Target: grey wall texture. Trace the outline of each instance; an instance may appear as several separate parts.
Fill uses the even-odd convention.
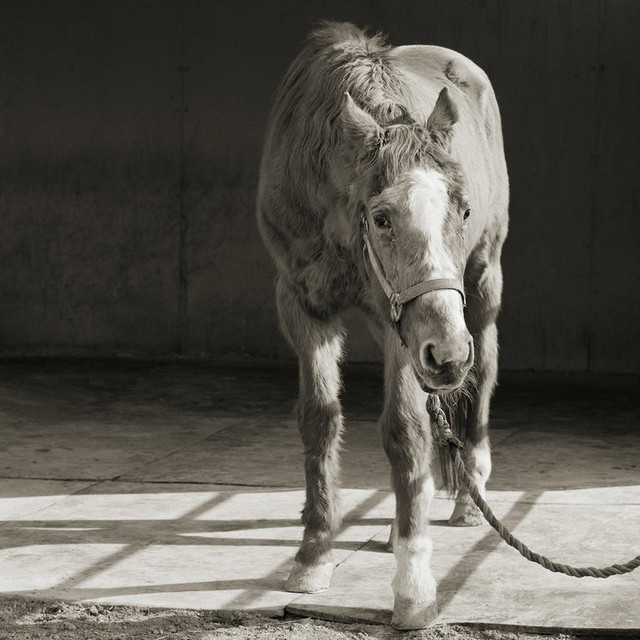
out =
[[[261,245],[254,220],[254,200],[261,141],[274,90],[309,29],[321,18],[344,19],[388,33],[392,44],[427,43],[455,48],[483,66],[493,81],[501,107],[512,189],[511,228],[504,255],[505,293],[501,321],[501,367],[511,369],[640,372],[640,210],[640,4],[635,0],[444,0],[370,1],[122,0],[18,0],[1,2],[0,39],[0,355],[251,356],[281,358],[293,356],[278,332],[273,295],[273,268]],[[358,315],[351,314],[349,354],[353,360],[376,360],[379,356]]]

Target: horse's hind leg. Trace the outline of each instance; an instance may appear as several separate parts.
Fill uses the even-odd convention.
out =
[[[393,580],[394,602],[392,625],[399,629],[416,629],[430,626],[437,616],[436,595],[436,584],[429,567],[432,544],[427,531],[428,523],[427,512],[435,490],[430,468],[431,450],[431,438],[425,404],[425,395],[419,387],[408,352],[402,345],[393,331],[388,328],[385,341],[385,406],[381,421],[383,444],[391,465],[392,482],[396,497],[396,515],[393,530],[393,548],[397,563],[396,573]]]
[[[322,591],[329,587],[333,566],[331,546],[340,518],[337,489],[339,466],[338,451],[343,419],[339,400],[340,382],[339,362],[342,353],[343,331],[341,323],[336,319],[325,321],[313,317],[302,308],[294,295],[280,279],[277,286],[277,301],[282,330],[298,354],[300,394],[296,408],[299,429],[304,447],[306,486],[306,502],[301,516],[305,529],[302,543],[295,558],[295,564],[284,587],[289,591],[307,593]]]
[[[466,468],[483,496],[485,492],[485,486],[491,472],[491,457],[489,437],[489,414],[490,404],[497,377],[498,367],[498,336],[496,321],[499,309],[502,287],[502,277],[499,263],[495,260],[494,264],[486,265],[476,283],[467,287],[467,325],[474,339],[475,355],[474,371],[476,380],[475,389],[471,390],[471,398],[460,400],[467,403],[465,448],[462,453]],[[462,487],[458,490],[455,507],[448,523],[455,526],[479,526],[483,521],[481,512],[474,504],[466,488]]]

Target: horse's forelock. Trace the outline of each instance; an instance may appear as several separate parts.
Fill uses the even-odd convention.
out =
[[[394,124],[383,127],[381,139],[369,149],[364,151],[366,167],[366,171],[373,174],[377,192],[394,183],[403,175],[416,168],[436,168],[442,173],[447,181],[451,196],[457,199],[461,198],[462,187],[459,167],[442,148],[433,141],[428,130],[419,124]],[[403,117],[410,118],[407,111]]]

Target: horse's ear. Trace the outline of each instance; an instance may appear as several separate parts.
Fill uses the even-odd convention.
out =
[[[447,88],[445,86],[440,92],[434,108],[427,121],[427,128],[432,139],[446,149],[449,145],[452,133],[452,127],[458,120],[458,111],[455,105],[450,99]]]
[[[342,123],[343,131],[347,140],[356,144],[360,145],[367,140],[381,136],[383,130],[373,117],[357,105],[348,92],[346,92],[342,112]]]

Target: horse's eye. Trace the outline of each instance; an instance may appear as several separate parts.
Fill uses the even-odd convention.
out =
[[[383,214],[377,214],[372,217],[376,226],[381,229],[391,229],[391,223],[387,216]]]
[[[469,218],[471,212],[470,208],[467,208],[464,213],[463,215],[463,219],[466,220]]]

